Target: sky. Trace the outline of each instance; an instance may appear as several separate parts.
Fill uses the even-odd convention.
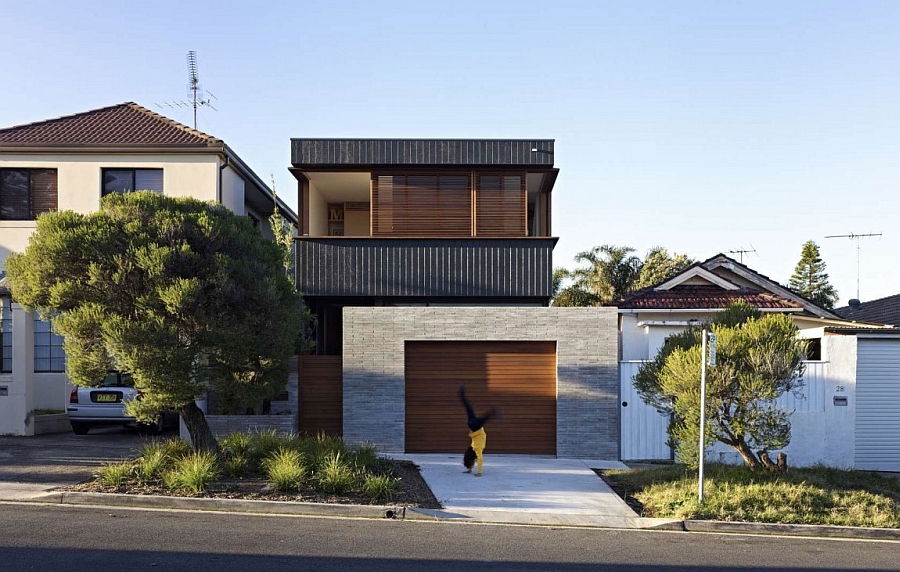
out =
[[[816,242],[842,306],[851,298],[870,300],[900,293],[900,1],[688,1],[494,2],[364,1],[176,2],[0,0],[0,128],[132,101],[191,126],[193,110],[164,104],[188,99],[187,51],[195,51],[201,86],[217,98],[198,112],[198,129],[224,140],[296,210],[296,181],[290,174],[290,138],[553,138],[559,177],[553,192],[554,265],[575,268],[575,254],[605,244],[633,247],[640,257],[656,245],[701,261],[721,252],[786,285],[808,239]],[[860,238],[827,236],[879,234]]]

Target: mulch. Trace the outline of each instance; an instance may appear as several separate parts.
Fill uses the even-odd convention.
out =
[[[176,496],[198,498],[213,498],[342,504],[371,505],[396,504],[408,507],[431,508],[443,508],[440,504],[422,477],[418,466],[411,461],[399,460],[391,460],[393,472],[400,480],[390,499],[374,501],[366,495],[352,492],[338,495],[321,492],[310,488],[288,493],[273,490],[264,479],[223,479],[214,482],[205,493],[193,493],[185,491],[172,491],[162,486],[130,484],[119,486],[107,486],[95,480],[67,487],[63,490],[83,492]]]
[[[650,515],[646,514],[643,504],[633,496],[634,490],[627,485],[617,480],[606,471],[599,469],[591,469],[639,516],[645,517]]]

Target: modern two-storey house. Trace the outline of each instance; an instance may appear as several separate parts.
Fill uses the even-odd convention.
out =
[[[467,444],[465,412],[457,397],[458,387],[464,383],[476,410],[500,407],[504,414],[487,425],[489,451],[618,458],[616,313],[611,308],[552,308],[552,253],[556,240],[551,231],[551,198],[556,176],[553,140],[501,140],[293,139],[291,171],[298,180],[299,235],[296,240],[297,287],[316,316],[314,355],[300,356],[300,431],[341,433],[348,442],[370,441],[386,452],[461,452]]]

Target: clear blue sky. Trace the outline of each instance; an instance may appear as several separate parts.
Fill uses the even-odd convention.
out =
[[[883,1],[530,2],[388,2],[95,1],[0,0],[0,79],[0,126],[7,127],[132,100],[190,125],[192,112],[155,105],[187,97],[186,51],[197,51],[201,84],[218,98],[216,111],[201,109],[198,128],[225,140],[266,182],[273,173],[279,194],[296,207],[296,183],[288,172],[292,137],[554,138],[560,176],[554,191],[555,265],[572,267],[574,254],[600,244],[630,245],[641,255],[657,244],[701,260],[720,252],[754,249],[743,261],[762,273],[786,284],[807,240],[817,241],[842,304],[857,294],[857,241],[825,235],[884,233],[861,241],[860,296],[864,301],[900,292],[900,2]]]

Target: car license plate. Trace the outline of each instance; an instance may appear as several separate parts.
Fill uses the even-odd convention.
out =
[[[96,393],[95,396],[95,401],[101,403],[115,403],[119,401],[119,393]]]

